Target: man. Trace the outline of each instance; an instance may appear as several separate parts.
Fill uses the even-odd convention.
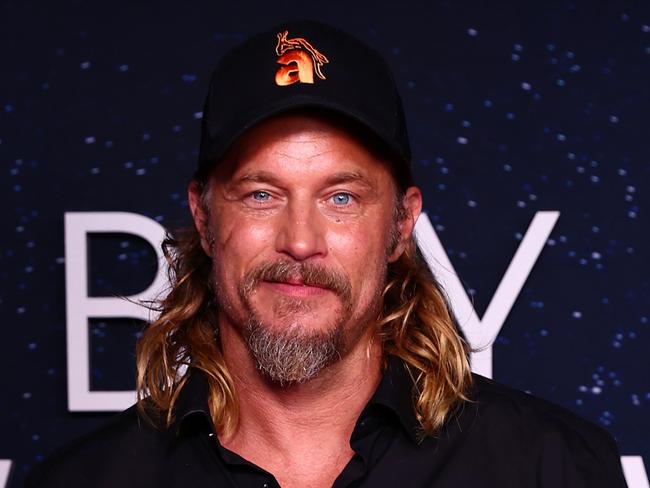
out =
[[[558,407],[470,373],[466,345],[456,329],[443,294],[423,262],[412,235],[422,204],[421,192],[413,185],[409,163],[410,153],[400,98],[385,62],[375,52],[348,35],[316,22],[293,22],[259,35],[229,53],[214,72],[204,110],[199,165],[188,192],[194,227],[164,243],[171,270],[171,289],[161,304],[159,318],[147,328],[137,349],[139,404],[114,419],[112,423],[55,455],[31,476],[29,486],[174,486],[341,487],[345,486],[484,487],[625,487],[615,442],[599,428]]]

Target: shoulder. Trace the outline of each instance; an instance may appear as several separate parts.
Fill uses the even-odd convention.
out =
[[[152,469],[157,457],[161,457],[166,443],[167,431],[156,429],[150,422],[139,415],[137,408],[134,406],[115,416],[96,430],[55,451],[31,471],[25,484],[29,488],[99,486],[145,486],[138,481],[147,479],[149,485],[153,477]]]
[[[479,375],[475,375],[470,407],[464,410],[469,431],[485,438],[503,453],[535,467],[537,477],[548,481],[544,486],[591,486],[625,486],[620,463],[620,457],[615,441],[609,433],[595,424],[560,406],[530,394],[511,388]]]
[[[611,436],[602,428],[563,407],[528,393],[507,386],[473,373],[474,385],[474,391],[473,400],[476,401],[477,412],[479,416],[486,415],[494,420],[508,423],[517,422],[523,422],[532,429],[555,429],[581,435],[591,439],[611,440]]]

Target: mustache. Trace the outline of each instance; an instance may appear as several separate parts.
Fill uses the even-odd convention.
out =
[[[259,264],[247,272],[244,278],[242,289],[244,296],[248,297],[261,282],[285,282],[298,280],[305,285],[322,287],[330,290],[347,301],[351,295],[351,286],[349,278],[343,273],[314,263],[282,261],[274,261]]]

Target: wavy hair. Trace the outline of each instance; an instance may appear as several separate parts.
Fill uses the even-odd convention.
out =
[[[154,306],[159,313],[158,318],[146,327],[137,347],[137,378],[138,408],[147,418],[168,425],[172,422],[175,403],[187,379],[186,369],[191,366],[204,372],[209,383],[208,404],[216,428],[223,436],[229,436],[237,426],[239,413],[238,399],[231,376],[225,363],[216,326],[218,311],[210,279],[212,262],[202,249],[198,231],[193,226],[172,236],[168,234],[161,246],[168,263],[169,293]],[[468,357],[469,349],[459,332],[445,296],[425,262],[414,238],[410,237],[405,250],[397,261],[388,265],[382,310],[377,325],[386,365],[389,354],[403,359],[413,382],[414,407],[424,435],[435,435],[449,417],[467,398],[466,393],[472,382]],[[407,218],[397,205],[394,219]],[[201,186],[204,196],[210,191]]]

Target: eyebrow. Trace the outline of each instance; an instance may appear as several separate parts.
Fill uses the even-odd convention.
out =
[[[348,183],[352,182],[361,184],[367,187],[373,187],[372,183],[367,176],[362,173],[354,171],[348,172],[339,172],[334,174],[327,178],[326,182],[330,185],[334,185],[342,183]]]
[[[345,183],[358,183],[366,187],[371,188],[374,186],[369,178],[361,172],[353,171],[342,171],[329,176],[326,178],[325,182],[328,186]],[[250,182],[259,183],[268,183],[281,186],[281,183],[274,173],[262,170],[249,173],[247,173],[238,178],[234,183],[239,184]]]
[[[257,182],[266,183],[273,183],[275,184],[280,183],[274,173],[262,170],[251,173],[246,173],[237,179],[235,183]]]

